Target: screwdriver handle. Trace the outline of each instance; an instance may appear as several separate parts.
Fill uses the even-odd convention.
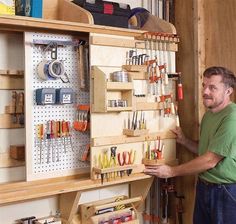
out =
[[[180,76],[178,79],[177,90],[178,100],[183,100],[183,88]]]

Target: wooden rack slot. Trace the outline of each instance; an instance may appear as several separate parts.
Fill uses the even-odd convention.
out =
[[[100,169],[102,168],[93,167],[91,175],[92,180],[93,179],[98,179],[97,176],[97,175],[113,173],[120,172],[132,171],[130,173],[126,175],[126,174],[121,176],[111,177],[107,178],[110,180],[111,179],[112,181],[116,179],[121,179],[125,176],[130,176],[131,174],[139,172],[139,173],[143,171],[144,167],[142,164],[136,165],[137,164],[134,164],[130,165],[119,166],[107,168]]]
[[[94,36],[92,37],[91,38],[91,44],[95,45],[110,46],[118,47],[131,48],[145,49],[145,44],[143,40],[137,40],[123,39],[113,38],[109,38]],[[171,51],[177,51],[177,44],[172,42],[168,42],[168,50]],[[158,45],[157,50],[162,50],[161,46],[159,47]],[[136,44],[137,43],[139,44]]]
[[[134,130],[132,129],[123,129],[123,134],[129,136],[138,136],[147,135],[149,131],[148,129],[138,129]]]
[[[92,147],[97,146],[114,145],[118,144],[122,144],[138,142],[142,142],[146,140],[147,138],[150,140],[155,140],[157,136],[160,136],[161,139],[174,139],[176,138],[175,134],[172,133],[174,132],[168,131],[164,132],[160,132],[150,133],[148,135],[133,137],[128,137],[125,135],[118,136],[114,136],[102,137],[92,138],[91,145]]]
[[[146,65],[124,65],[123,64],[122,69],[126,70],[130,72],[148,72],[148,66]]]

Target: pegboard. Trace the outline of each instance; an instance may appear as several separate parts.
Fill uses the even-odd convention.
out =
[[[47,140],[45,135],[46,129],[44,126],[44,137],[41,141],[38,137],[38,125],[43,123],[45,127],[48,121],[69,121],[71,126],[77,115],[76,106],[78,104],[89,104],[89,92],[80,90],[79,85],[78,55],[77,51],[77,47],[72,44],[57,47],[57,60],[62,61],[65,68],[65,71],[69,79],[69,83],[63,83],[60,79],[44,81],[38,77],[37,70],[38,64],[43,60],[51,60],[51,51],[45,48],[45,45],[35,44],[35,41],[52,41],[65,42],[69,43],[75,41],[75,37],[68,35],[64,35],[41,33],[37,33],[25,32],[25,62],[26,106],[26,127],[28,131],[26,135],[27,167],[27,180],[39,179],[52,176],[55,177],[65,175],[72,173],[80,172],[89,168],[89,162],[80,161],[84,149],[90,142],[90,134],[87,132],[83,133],[76,131],[71,127],[71,137],[48,139]],[[53,88],[57,89],[62,88],[71,88],[75,94],[75,101],[71,104],[37,105],[36,102],[36,95],[35,90],[42,88]],[[31,112],[27,111],[31,108]]]

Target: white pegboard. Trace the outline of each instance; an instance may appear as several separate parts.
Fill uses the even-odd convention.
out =
[[[33,134],[27,137],[28,146],[32,149],[27,148],[27,164],[29,176],[27,179],[39,179],[50,173],[53,177],[64,175],[62,172],[84,169],[89,167],[89,163],[80,161],[81,156],[84,148],[90,141],[90,137],[89,133],[81,133],[76,131],[71,128],[72,132],[71,138],[73,149],[71,148],[70,138],[52,139],[40,141],[37,136],[38,130],[37,125],[42,124],[46,125],[48,121],[69,121],[72,125],[76,115],[76,111],[75,104],[89,104],[89,92],[81,91],[79,87],[78,55],[75,47],[71,45],[63,46],[58,46],[57,51],[57,59],[63,61],[66,73],[69,78],[70,83],[63,83],[60,79],[43,81],[37,76],[37,65],[43,60],[51,60],[51,51],[44,51],[45,46],[34,44],[32,43],[36,40],[55,41],[74,41],[73,37],[69,35],[64,35],[40,33],[25,33],[26,53],[26,76],[25,78],[26,86],[30,86],[30,90],[28,90],[28,95],[31,93],[30,99],[26,97],[26,104],[28,99],[34,102],[28,102],[32,107],[31,113],[29,113],[30,119],[26,119],[32,123],[28,124]],[[37,105],[35,98],[35,90],[41,88],[72,88],[76,96],[75,103],[62,105]],[[40,146],[42,150],[42,159],[40,163]],[[54,151],[54,156],[51,155]]]

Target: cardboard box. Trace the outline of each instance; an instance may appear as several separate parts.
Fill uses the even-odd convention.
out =
[[[15,0],[0,0],[0,15],[15,15]]]
[[[25,146],[23,145],[10,145],[10,158],[17,160],[23,160],[24,162],[25,158]]]

